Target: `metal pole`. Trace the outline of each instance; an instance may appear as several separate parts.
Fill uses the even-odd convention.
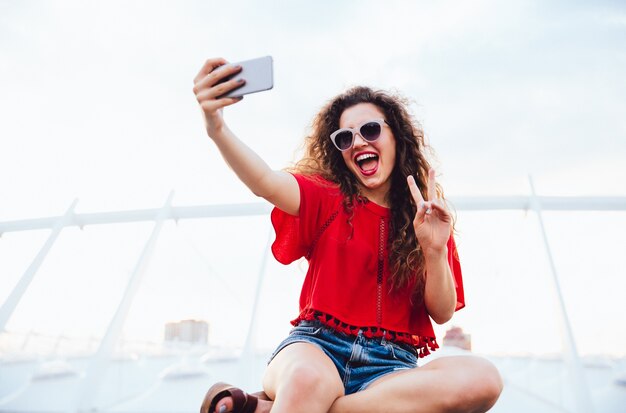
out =
[[[271,224],[267,240],[263,253],[258,275],[254,300],[251,313],[248,331],[238,366],[239,372],[239,377],[244,378],[246,382],[238,384],[248,391],[253,391],[254,386],[259,384],[251,380],[257,377],[253,374],[253,368],[254,358],[252,353],[254,349],[257,326],[257,310],[259,306],[261,292],[265,276],[268,257],[272,239],[273,229]]]
[[[79,391],[74,412],[84,412],[92,410],[94,401],[106,372],[107,367],[120,335],[129,310],[151,256],[164,221],[169,216],[174,193],[171,192],[162,208],[158,212],[155,218],[155,225],[151,235],[144,248],[130,278],[121,301],[103,339],[100,343],[98,350],[87,367]]]
[[[78,199],[75,199],[67,210],[64,215],[57,219],[47,240],[18,282],[7,299],[0,308],[0,332],[4,331],[6,324],[10,318],[18,304],[53,245],[61,231],[71,219],[74,213],[74,209],[78,203]]]
[[[578,413],[593,413],[594,411],[589,388],[586,381],[583,366],[577,350],[575,341],[563,297],[556,268],[542,217],[541,205],[538,200],[532,178],[530,175],[529,180],[531,191],[531,207],[537,214],[539,225],[551,271],[555,292],[557,297],[561,327],[563,349],[566,360],[566,364],[571,370],[571,374],[568,375],[571,381],[572,389],[575,399],[575,408]]]

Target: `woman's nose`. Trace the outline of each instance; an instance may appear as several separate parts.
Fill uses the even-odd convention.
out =
[[[362,137],[360,133],[355,133],[355,134],[353,146],[356,147],[366,146],[368,142]]]

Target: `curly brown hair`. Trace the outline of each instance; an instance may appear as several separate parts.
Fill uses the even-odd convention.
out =
[[[424,255],[416,238],[412,223],[416,213],[416,207],[409,190],[406,179],[408,175],[413,175],[424,199],[427,199],[428,172],[431,167],[425,156],[425,152],[432,152],[429,146],[425,143],[423,130],[417,121],[413,119],[408,110],[409,103],[407,99],[399,95],[358,85],[348,90],[329,101],[321,110],[313,120],[311,134],[304,139],[304,155],[291,170],[306,175],[319,175],[328,180],[337,184],[344,195],[344,206],[350,214],[354,200],[362,199],[357,179],[347,167],[340,152],[336,148],[329,137],[339,126],[339,121],[344,110],[360,103],[372,103],[382,110],[395,138],[396,144],[396,158],[391,177],[391,186],[387,196],[391,212],[391,223],[388,242],[390,247],[389,262],[391,270],[390,288],[404,288],[411,280],[415,279],[415,294],[418,299],[422,300],[425,282]],[[444,196],[439,185],[437,191],[439,195]]]

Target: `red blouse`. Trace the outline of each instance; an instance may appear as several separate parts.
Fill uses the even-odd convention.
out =
[[[301,200],[299,216],[292,216],[277,208],[272,211],[271,218],[276,234],[276,239],[272,246],[273,255],[280,263],[287,264],[306,256],[309,265],[300,296],[300,314],[291,323],[295,325],[302,320],[319,320],[337,330],[354,335],[362,328],[366,337],[381,337],[414,345],[422,357],[438,347],[430,319],[424,304],[412,303],[412,284],[401,290],[392,290],[388,283],[390,272],[388,260],[388,234],[390,222],[390,210],[372,202],[355,203],[352,218],[344,211],[342,195],[337,185],[318,177],[310,177],[294,174],[299,184]],[[460,265],[454,240],[451,236],[448,242],[448,260],[456,285],[457,302],[456,311],[464,307],[464,295]]]

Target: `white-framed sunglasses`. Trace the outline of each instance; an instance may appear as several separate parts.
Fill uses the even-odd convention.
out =
[[[382,128],[387,122],[383,119],[373,119],[365,122],[355,128],[341,128],[331,134],[330,138],[335,146],[341,151],[345,151],[351,148],[354,143],[356,132],[367,142],[374,142],[381,136]]]

